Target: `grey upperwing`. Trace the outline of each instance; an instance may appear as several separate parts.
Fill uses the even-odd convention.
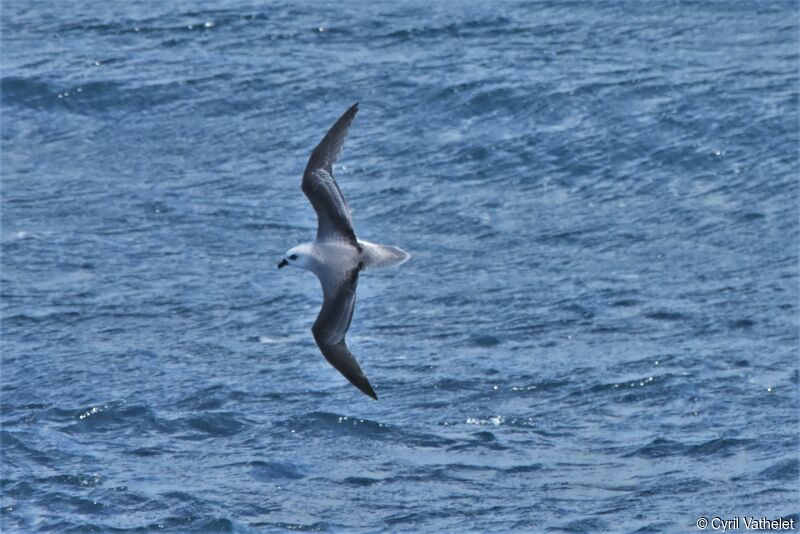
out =
[[[312,332],[316,342],[327,361],[354,385],[367,395],[377,400],[377,396],[358,363],[346,345],[345,336],[351,322],[355,306],[357,284],[359,271],[364,267],[360,262],[338,286],[334,286],[328,279],[320,278],[323,289],[324,301],[319,314],[312,328]]]
[[[351,123],[358,110],[357,102],[343,114],[330,129],[311,154],[305,170],[302,182],[302,189],[316,211],[318,218],[317,240],[341,238],[351,243],[356,249],[361,250],[356,238],[349,209],[340,189],[333,176],[332,168],[341,150]]]

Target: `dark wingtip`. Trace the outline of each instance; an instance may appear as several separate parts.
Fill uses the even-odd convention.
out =
[[[353,381],[353,384],[360,390],[367,395],[376,400],[378,399],[377,395],[366,377],[367,376],[362,375],[357,381]]]
[[[377,395],[371,387],[372,386],[366,385],[370,389],[366,390],[367,389],[361,390],[363,391],[374,400],[378,400],[378,396]]]

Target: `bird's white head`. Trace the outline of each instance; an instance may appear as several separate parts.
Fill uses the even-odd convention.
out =
[[[306,244],[305,244],[294,247],[287,251],[283,259],[278,264],[279,269],[286,266],[292,266],[307,269],[311,269],[311,254],[310,247]]]

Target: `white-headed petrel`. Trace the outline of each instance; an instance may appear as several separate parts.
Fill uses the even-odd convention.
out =
[[[359,273],[366,268],[398,265],[409,259],[409,255],[398,247],[374,244],[357,239],[348,206],[333,176],[332,167],[339,154],[352,121],[359,109],[356,103],[338,119],[311,154],[303,175],[302,188],[317,214],[318,222],[317,234],[314,242],[302,244],[288,250],[278,269],[288,265],[308,269],[320,279],[323,295],[323,304],[312,329],[313,337],[327,361],[355,386],[375,400],[377,396],[344,340],[355,309],[355,296]]]

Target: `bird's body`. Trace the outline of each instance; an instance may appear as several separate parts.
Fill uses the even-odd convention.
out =
[[[335,286],[342,280],[346,278],[353,266],[358,264],[363,254],[348,243],[343,241],[330,240],[328,241],[305,243],[291,249],[286,255],[298,255],[297,265],[314,273],[322,282],[323,278]]]
[[[303,176],[302,189],[317,213],[318,219],[317,239],[313,242],[301,244],[289,250],[277,267],[290,265],[306,269],[314,273],[320,281],[323,293],[323,306],[311,331],[316,342],[326,359],[353,384],[366,394],[377,399],[374,390],[347,346],[344,339],[351,322],[355,306],[355,294],[360,272],[364,269],[402,264],[411,256],[397,247],[375,244],[357,239],[346,202],[333,176],[332,166],[340,151],[351,122],[357,111],[357,103],[340,117],[312,153]]]
[[[295,260],[295,265],[306,269],[317,275],[320,280],[324,277],[329,278],[333,281],[343,280],[354,266],[362,263],[362,269],[401,264],[410,257],[407,253],[396,247],[375,244],[366,241],[358,240],[359,249],[342,240],[328,240],[326,241],[305,243],[288,250],[287,256],[297,255],[299,260]],[[298,265],[302,261],[304,265]]]

